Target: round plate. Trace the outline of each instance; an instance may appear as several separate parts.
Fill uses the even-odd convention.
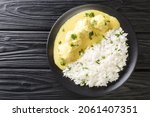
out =
[[[103,95],[116,89],[122,85],[129,77],[133,71],[135,67],[137,61],[138,51],[138,47],[136,37],[134,31],[133,31],[131,26],[127,20],[116,11],[112,9],[105,6],[92,4],[87,4],[89,5],[84,5],[73,8],[62,15],[56,22],[52,28],[49,35],[47,45],[47,50],[48,58],[50,66],[51,69],[56,76],[59,81],[63,84],[63,86],[72,91],[81,95],[94,97]],[[128,37],[127,35],[129,48],[128,50],[129,52],[129,56],[127,60],[127,64],[124,68],[119,74],[120,78],[116,81],[111,83],[109,83],[107,87],[96,87],[90,88],[87,86],[83,86],[75,85],[74,81],[71,81],[69,78],[63,77],[62,69],[61,71],[56,65],[55,66],[53,54],[54,44],[55,38],[59,30],[64,23],[70,18],[76,14],[85,10],[92,10],[92,9],[101,11],[106,13],[117,18],[119,21],[121,25],[121,26],[126,33],[128,33]]]

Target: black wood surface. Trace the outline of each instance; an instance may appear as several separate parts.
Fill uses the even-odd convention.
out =
[[[150,99],[150,28],[150,0],[1,0],[0,3],[0,99]],[[135,30],[139,45],[139,57],[137,65],[135,71],[132,75],[130,79],[121,87],[115,91],[107,95],[101,97],[93,98],[84,97],[73,93],[62,87],[57,80],[49,68],[46,53],[46,46],[47,38],[49,31],[56,20],[61,15],[66,11],[73,7],[80,5],[86,4],[89,3],[94,3],[99,4],[106,5],[115,9],[127,18],[130,22],[134,30]]]

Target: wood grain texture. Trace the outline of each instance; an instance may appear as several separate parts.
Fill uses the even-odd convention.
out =
[[[122,87],[115,91],[110,94],[103,96],[104,97],[90,98],[84,97],[73,93],[62,87],[57,80],[57,79],[53,74],[53,73],[48,70],[36,69],[0,69],[1,76],[0,81],[0,99],[150,99],[150,85],[149,78],[150,73],[146,72],[135,72],[128,81]]]
[[[48,64],[46,52],[46,44],[48,33],[42,32],[34,32],[30,31],[32,32],[0,32],[0,68],[35,68],[37,69],[48,68]]]
[[[150,0],[81,0],[18,0],[0,0],[0,99],[150,99],[150,29],[149,31],[150,23]],[[128,81],[121,87],[115,91],[107,95],[101,97],[93,98],[84,97],[73,93],[62,87],[53,73],[49,68],[48,63],[46,52],[46,46],[47,38],[49,31],[54,23],[58,17],[71,8],[80,5],[86,4],[88,3],[94,3],[99,4],[106,5],[115,9],[127,18],[130,22],[134,29],[136,33],[139,45],[139,54],[138,63],[136,67],[135,71]]]
[[[62,0],[1,0],[0,5],[0,30],[38,30],[49,31],[53,24],[57,19],[60,15],[61,15],[66,11],[76,6],[91,3],[106,5],[115,9],[123,15],[130,21],[133,26],[134,30],[137,32],[150,32],[150,30],[148,30],[150,26],[150,17],[149,13],[150,11],[149,7],[150,5],[150,1],[148,0],[141,1],[131,0],[81,0],[83,1],[77,0],[66,0],[68,1]]]

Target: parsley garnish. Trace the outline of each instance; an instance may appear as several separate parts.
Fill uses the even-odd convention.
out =
[[[85,16],[88,17],[89,15],[89,13],[85,13]]]
[[[92,37],[94,34],[94,32],[92,31],[90,32],[89,33],[89,39],[92,39]]]
[[[102,59],[105,59],[105,56],[102,56]]]
[[[111,39],[110,43],[113,44],[113,41]]]
[[[104,37],[106,36],[102,35],[103,38],[106,38]]]
[[[77,35],[75,34],[71,34],[71,37],[74,41],[77,37]]]
[[[86,83],[85,79],[84,78],[81,82],[82,85],[85,85]]]
[[[119,34],[115,34],[115,36],[119,37],[121,35]]]
[[[95,63],[100,64],[100,60],[99,59],[95,61],[97,62]]]
[[[59,45],[60,44],[63,42],[59,41]]]
[[[62,31],[65,32],[65,29],[63,27]]]
[[[84,50],[82,48],[79,52],[79,54],[80,56],[84,54]]]
[[[74,44],[72,42],[70,46],[72,47],[79,46],[78,44]]]
[[[67,65],[66,64],[65,60],[62,58],[61,59],[60,64],[63,66]]]
[[[95,15],[92,11],[89,15],[90,18],[95,16]]]
[[[87,17],[90,17],[91,18],[95,16],[96,15],[92,12],[90,13],[85,13],[86,18]]]
[[[71,69],[71,67],[68,67],[68,71],[72,70]]]
[[[95,20],[92,21],[92,26],[96,25],[97,23],[97,21]]]
[[[125,32],[121,31],[120,34],[121,35]]]
[[[83,67],[83,69],[88,69],[88,67]]]

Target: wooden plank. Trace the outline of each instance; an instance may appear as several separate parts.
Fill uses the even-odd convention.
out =
[[[46,52],[46,42],[48,33],[42,32],[0,32],[0,68],[48,68],[48,64]]]
[[[55,76],[47,69],[20,69],[0,69],[0,99],[150,99],[150,78],[149,80],[150,73],[148,72],[135,72],[127,82],[121,87],[112,93],[104,96],[103,97],[91,98],[84,97],[73,93],[62,87]]]
[[[39,69],[47,69],[49,68],[48,63],[46,52],[46,44],[47,40],[48,32],[21,31],[20,32],[12,31],[1,31],[0,34],[0,68],[25,68],[34,69],[32,68]],[[136,35],[139,42],[139,57],[137,67],[136,69],[150,69],[150,53],[149,55],[150,47],[150,39],[149,41],[150,34],[148,33],[142,34],[144,33],[140,33]]]
[[[69,97],[74,96],[74,94],[69,92],[61,86],[58,82],[56,78],[49,69],[45,70],[46,69],[0,69],[0,99],[57,99],[57,98],[61,99],[63,96],[68,95]]]
[[[147,70],[145,69],[150,69],[150,42],[149,37],[150,39],[150,34],[148,33],[149,34],[144,34],[143,33],[135,35],[137,36],[139,48],[139,52],[137,66],[136,68],[138,69],[142,69]]]
[[[130,21],[133,26],[134,30],[137,32],[150,32],[149,28],[150,26],[150,17],[149,13],[150,11],[149,7],[150,5],[150,1],[148,0],[141,0],[143,1],[137,0],[87,0],[83,0],[79,2],[79,0],[67,0],[67,2],[64,1],[66,0],[55,0],[57,1],[51,0],[5,0],[1,0],[0,5],[0,30],[38,30],[49,31],[51,27],[60,15],[61,15],[66,11],[73,7],[80,5],[91,3],[106,5],[112,7],[118,11],[126,17]]]

